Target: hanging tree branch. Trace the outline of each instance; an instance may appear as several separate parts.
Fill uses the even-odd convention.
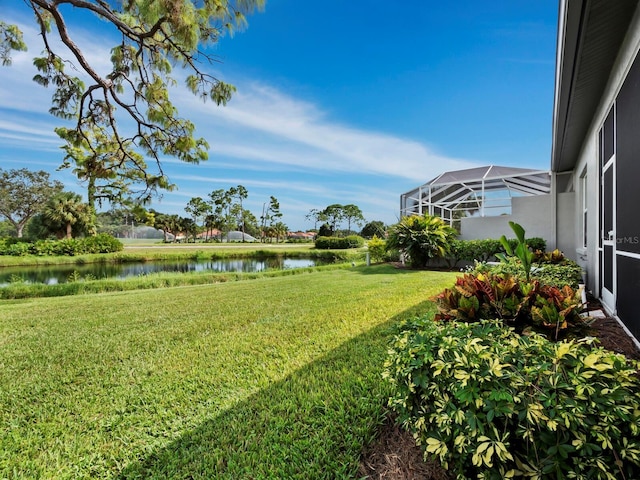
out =
[[[66,142],[67,158],[81,148],[95,159],[104,154],[104,146],[108,145],[112,159],[106,168],[126,177],[133,170],[138,171],[137,181],[143,181],[143,195],[148,196],[159,188],[169,188],[170,184],[162,169],[161,156],[173,156],[185,162],[196,163],[207,159],[209,146],[205,140],[194,136],[195,126],[190,120],[181,117],[170,99],[169,88],[176,83],[170,74],[175,65],[187,71],[186,86],[191,92],[204,100],[211,99],[218,105],[226,104],[235,90],[232,86],[207,73],[203,66],[217,60],[203,50],[206,46],[216,43],[222,36],[246,25],[245,15],[263,7],[264,0],[126,0],[115,2],[99,0],[23,0],[34,13],[43,42],[45,56],[33,59],[38,73],[33,79],[41,85],[54,88],[50,113],[61,118],[74,120],[73,127],[57,127],[56,132]],[[111,69],[105,74],[99,73],[81,46],[72,37],[64,15],[66,7],[93,14],[112,26],[122,39],[111,50]],[[0,21],[0,59],[5,66],[11,63],[11,50],[25,50],[26,46],[17,27]],[[65,52],[56,52],[51,39],[56,34],[64,47]],[[152,174],[144,161],[145,156],[152,158],[156,165],[157,174]],[[127,131],[121,124],[132,122],[134,127]],[[82,79],[75,75],[82,72]],[[69,67],[75,71],[68,74]]]

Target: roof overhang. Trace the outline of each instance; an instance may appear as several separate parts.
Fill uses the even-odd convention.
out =
[[[577,162],[583,142],[605,89],[633,15],[638,5],[638,0],[560,0],[559,12],[553,121],[551,170],[557,172],[572,170]]]

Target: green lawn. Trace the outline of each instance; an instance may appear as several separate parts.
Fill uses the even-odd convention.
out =
[[[0,478],[354,478],[361,449],[370,440],[385,411],[386,390],[379,377],[392,324],[434,308],[428,298],[453,282],[453,273],[398,270],[387,265],[318,271],[293,276],[269,277],[223,284],[0,302]]]

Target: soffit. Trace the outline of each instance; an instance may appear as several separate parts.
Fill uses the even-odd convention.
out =
[[[556,80],[556,95],[554,109],[553,146],[551,168],[556,172],[571,170],[576,164],[583,142],[604,92],[619,51],[634,13],[638,5],[638,0],[567,0],[560,15],[564,22],[564,30],[559,37],[561,47],[558,52]]]

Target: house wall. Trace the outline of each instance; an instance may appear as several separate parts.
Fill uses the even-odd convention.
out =
[[[625,104],[622,110],[624,125],[618,126],[617,135],[625,134],[624,139],[617,138],[616,168],[618,179],[615,189],[615,196],[620,209],[617,213],[618,223],[625,229],[624,236],[627,240],[639,236],[640,221],[629,221],[630,215],[629,208],[632,204],[636,210],[640,199],[640,188],[638,184],[637,166],[640,152],[640,119],[634,111],[640,111],[640,81],[630,86],[629,74],[636,59],[635,69],[640,68],[640,8],[635,13],[624,42],[614,65],[606,88],[583,142],[580,155],[566,189],[577,192],[574,221],[575,242],[574,247],[578,261],[586,264],[588,272],[588,287],[596,296],[600,296],[600,271],[598,246],[600,239],[600,193],[598,156],[599,140],[598,135],[606,117],[620,93],[625,81],[629,80],[624,92],[637,92],[630,95],[638,105]],[[635,300],[640,291],[640,259],[634,257],[636,244],[631,241],[626,244],[619,237],[616,243],[617,254],[616,301],[612,308],[624,324],[636,338],[640,338],[640,304]],[[579,178],[586,173],[587,234],[588,240],[586,248],[582,246],[581,233],[583,226],[580,192],[582,183]],[[557,228],[560,240],[561,228]],[[617,231],[616,236],[624,232]],[[558,203],[561,196],[559,192]]]
[[[525,230],[527,238],[540,237],[546,240],[548,249],[554,249],[556,244],[553,226],[553,217],[551,213],[553,209],[553,198],[551,194],[526,197],[513,197],[512,202],[512,211],[510,215],[475,217],[466,217],[461,219],[461,232],[459,238],[466,240],[491,238],[496,239],[504,235],[508,238],[514,238],[514,233],[507,222],[512,221],[521,225]]]
[[[575,247],[577,243],[576,224],[576,193],[572,192],[558,193],[556,205],[556,243],[555,247],[562,251],[570,259],[577,261],[578,257]],[[586,263],[582,266],[586,269]]]

